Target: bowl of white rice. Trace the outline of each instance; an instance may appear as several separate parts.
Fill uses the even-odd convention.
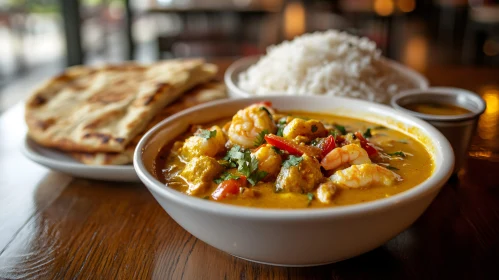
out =
[[[324,31],[302,35],[291,41],[286,41],[278,45],[268,47],[266,55],[246,57],[234,62],[225,73],[225,81],[231,98],[278,95],[316,95],[349,97],[382,103],[388,103],[391,97],[401,91],[409,89],[423,89],[428,88],[429,84],[427,79],[417,72],[403,65],[382,56],[375,43],[367,38],[354,36],[347,33],[334,30]]]

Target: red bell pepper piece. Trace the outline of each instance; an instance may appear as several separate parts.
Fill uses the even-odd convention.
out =
[[[255,104],[262,104],[268,107],[272,108],[272,103],[269,101],[261,101],[263,102],[259,102]]]
[[[378,155],[378,151],[373,147],[371,145],[362,135],[360,132],[355,132],[355,136],[360,140],[361,147],[368,153],[369,157],[374,157]]]
[[[290,155],[301,156],[306,153],[308,156],[318,156],[321,154],[321,150],[319,148],[308,146],[299,145],[289,140],[279,136],[271,134],[268,134],[264,137],[267,143],[282,150],[287,151]]]
[[[211,195],[214,200],[219,200],[224,198],[228,196],[226,195],[232,194],[237,195],[240,191],[240,187],[244,187],[247,185],[247,181],[245,176],[242,176],[237,179],[231,179],[221,182],[214,192]]]
[[[331,151],[336,147],[336,145],[334,137],[331,135],[329,135],[324,141],[322,145],[322,149],[321,156],[324,157]]]

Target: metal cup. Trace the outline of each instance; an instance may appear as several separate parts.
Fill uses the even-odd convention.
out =
[[[475,131],[479,117],[485,110],[486,106],[484,100],[478,95],[465,89],[441,87],[435,87],[426,89],[416,89],[403,91],[391,98],[391,106],[396,109],[412,115],[428,122],[438,129],[450,142],[455,154],[455,167],[454,172],[458,172],[465,160],[471,139]],[[422,103],[424,102],[448,104],[468,109],[470,113],[455,115],[432,115],[416,112],[403,107],[415,103]]]

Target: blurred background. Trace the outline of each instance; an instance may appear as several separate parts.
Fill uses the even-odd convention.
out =
[[[265,52],[266,47],[305,33],[333,28],[368,37],[376,42],[385,55],[424,73],[435,65],[448,65],[482,67],[499,67],[499,0],[246,0],[27,0],[0,0],[0,112],[24,98],[32,89],[51,76],[62,71],[65,67],[78,64],[94,64],[132,60],[148,62],[163,58],[195,56],[232,58]]]

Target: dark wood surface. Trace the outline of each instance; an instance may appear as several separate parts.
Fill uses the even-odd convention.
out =
[[[449,181],[429,208],[414,225],[381,247],[360,256],[334,264],[309,268],[289,268],[268,266],[241,260],[211,247],[187,233],[168,216],[142,184],[113,183],[72,178],[67,175],[50,171],[25,159],[18,151],[25,133],[22,106],[18,105],[0,117],[0,251],[0,278],[13,279],[404,279],[499,279],[499,161],[496,154],[484,152],[479,158],[470,158],[465,169]],[[489,95],[488,123],[479,129],[488,129],[496,139],[482,139],[477,135],[474,140],[475,148],[499,150],[499,69],[442,67],[429,69],[426,74],[434,85],[458,86]],[[223,71],[231,61],[217,61]]]

